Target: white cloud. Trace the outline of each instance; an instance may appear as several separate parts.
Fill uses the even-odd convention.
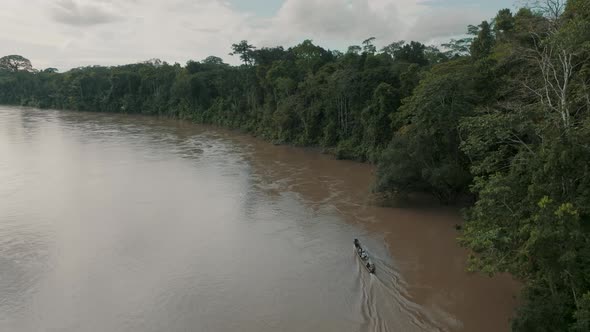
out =
[[[309,38],[327,48],[343,48],[350,44],[358,44],[367,37],[375,36],[382,45],[401,39],[427,41],[463,33],[467,24],[476,23],[492,15],[471,5],[468,9],[435,7],[420,0],[286,0],[274,17],[264,18],[237,10],[224,0],[60,0],[54,1],[32,0],[0,0],[0,54],[21,54],[29,58],[38,69],[50,66],[65,70],[74,67],[94,64],[113,65],[141,61],[152,58],[160,58],[165,61],[185,63],[188,59],[202,59],[210,55],[217,55],[232,63],[239,61],[228,56],[232,43],[245,39],[259,46],[292,45]]]
[[[467,31],[467,27],[470,23],[476,25],[486,18],[484,13],[474,8],[466,8],[461,11],[454,9],[440,8],[436,10],[430,9],[426,10],[419,15],[412,26],[407,32],[406,39],[415,39],[425,41],[453,36],[460,34],[465,34]]]
[[[427,43],[446,39],[465,33],[467,25],[479,22],[491,14],[472,6],[464,8],[437,6],[423,0],[286,0],[276,16],[264,22],[250,40],[266,46],[280,44],[292,45],[306,39],[312,39],[326,47],[343,49],[352,44],[360,44],[365,38],[376,37],[379,47],[400,40],[416,40]]]
[[[51,13],[53,18],[58,22],[59,22],[76,26],[88,26],[116,21],[123,18],[105,3],[82,3],[72,0],[58,0],[52,9]]]
[[[343,1],[337,0],[310,0],[306,1],[288,0],[280,10],[275,22],[285,29],[291,29],[296,33],[315,34],[321,37],[339,39],[343,38],[352,39],[359,39],[375,33],[382,34],[387,30],[391,30],[400,21],[398,9],[393,5],[385,15],[373,9],[366,0]]]

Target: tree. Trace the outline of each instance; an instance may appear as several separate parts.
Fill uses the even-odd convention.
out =
[[[0,58],[0,70],[6,70],[14,72],[21,71],[25,71],[32,72],[33,68],[30,61],[22,56],[18,55],[8,55]]]
[[[242,42],[236,44],[232,44],[232,50],[234,51],[228,54],[233,55],[239,55],[241,60],[242,60],[245,65],[249,66],[253,64],[253,53],[256,48],[252,45],[248,44],[249,43],[245,40],[240,41]]]
[[[494,32],[497,38],[504,38],[508,34],[514,29],[514,18],[510,9],[503,9],[499,11],[494,20]]]
[[[347,50],[347,54],[359,54],[361,52],[362,48],[360,46],[356,45],[350,45]]]
[[[427,46],[424,53],[428,63],[432,65],[440,63],[445,61],[449,59],[448,58],[446,54],[442,52],[437,47],[430,45],[432,46]]]
[[[558,27],[560,19],[566,8],[567,0],[537,0],[532,2],[531,7],[544,15],[556,29]]]
[[[306,40],[301,43],[290,49],[290,52],[294,55],[296,64],[298,68],[302,69],[306,72],[311,72],[315,73],[325,64],[333,59],[332,53],[319,46],[315,45],[311,40]]]
[[[459,39],[452,39],[447,43],[443,43],[441,46],[446,49],[445,54],[448,58],[470,55],[470,47],[473,41],[473,38],[463,38]]]
[[[406,99],[399,112],[404,121],[397,121],[402,126],[395,134],[379,165],[376,189],[382,192],[429,192],[435,195],[443,202],[451,202],[459,195],[465,191],[471,180],[468,168],[468,158],[459,150],[460,136],[457,128],[461,118],[472,113],[478,100],[474,80],[477,76],[473,67],[463,60],[455,60],[437,66],[421,80],[412,97]]]
[[[152,59],[147,60],[142,63],[155,67],[159,67],[163,65],[165,63],[160,59],[156,58],[152,58]]]
[[[219,57],[213,56],[209,56],[202,61],[203,64],[210,65],[224,65],[224,64],[223,60]]]
[[[253,57],[257,65],[263,66],[267,66],[272,65],[273,62],[285,59],[288,54],[283,47],[279,46],[280,47],[265,47],[258,49],[253,52]]]
[[[386,46],[381,49],[382,52],[387,54],[393,58],[394,58],[396,52],[401,49],[402,46],[405,45],[405,41],[403,40],[395,42],[394,42]]]
[[[564,14],[567,19],[578,19],[584,22],[588,22],[590,19],[590,2],[583,0],[569,0],[567,2]]]
[[[471,56],[475,59],[480,59],[489,55],[494,45],[494,37],[490,25],[487,21],[483,21],[479,26],[479,31],[476,38],[474,38],[472,43],[470,49]]]
[[[391,126],[390,114],[399,108],[399,92],[388,83],[380,83],[375,89],[370,103],[363,111],[361,115],[363,124],[363,146],[366,150],[366,158],[375,162],[380,159],[380,154],[390,141],[392,137],[393,133]]]
[[[197,61],[189,60],[186,65],[185,67],[187,71],[191,74],[195,74],[195,73],[199,72],[204,69],[204,67],[201,63]]]
[[[363,52],[364,52],[368,54],[372,54],[376,53],[376,48],[373,43],[374,42],[376,38],[375,37],[371,37],[363,41]]]
[[[428,61],[425,56],[425,52],[426,46],[418,42],[411,41],[410,44],[406,44],[401,47],[394,52],[394,56],[396,60],[401,60],[406,61],[410,63],[415,63],[422,66],[428,64]]]

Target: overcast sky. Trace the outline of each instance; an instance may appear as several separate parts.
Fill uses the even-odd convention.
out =
[[[442,41],[465,32],[467,24],[479,24],[482,20],[492,18],[500,8],[514,8],[514,0],[0,0],[0,55],[19,54],[29,58],[36,68],[55,67],[63,71],[74,67],[90,65],[113,65],[139,62],[153,58],[184,64],[189,59],[200,60],[210,55],[220,56],[229,63],[237,63],[237,59],[228,56],[231,44],[245,39],[258,46],[292,46],[308,38],[326,48],[344,50],[348,45],[359,44],[368,37],[375,36],[378,47],[399,40],[418,40],[428,44]]]

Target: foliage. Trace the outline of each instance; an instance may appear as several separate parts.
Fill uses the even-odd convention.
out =
[[[13,72],[24,71],[33,71],[32,65],[30,61],[22,56],[18,55],[9,55],[0,58],[0,70],[5,70]]]
[[[429,191],[445,202],[453,201],[457,196],[465,191],[471,180],[468,168],[468,161],[459,148],[460,138],[457,130],[460,119],[472,113],[478,99],[475,89],[479,78],[473,65],[465,60],[455,60],[437,66],[423,78],[411,97],[405,100],[399,115],[402,119],[396,122],[404,125],[396,133],[382,161],[382,166],[379,171],[377,190],[386,190],[390,188],[403,189],[403,191]]]
[[[590,76],[587,71],[589,52],[588,19],[581,15],[570,15],[568,11],[555,22],[555,12],[535,14],[526,9],[518,12],[513,23],[504,24],[492,50],[485,58],[494,59],[491,69],[501,83],[495,91],[494,102],[479,106],[476,113],[461,120],[462,150],[469,157],[474,178],[471,188],[477,199],[475,205],[466,211],[467,220],[461,242],[474,251],[471,268],[489,273],[509,272],[524,282],[523,303],[513,324],[513,331],[582,331],[588,328],[588,293],[590,289],[590,156],[590,101],[587,88]],[[509,14],[502,12],[504,19],[509,20]]]
[[[183,67],[177,64],[171,65],[158,59],[116,67],[103,67],[97,66],[78,68],[62,73],[50,68],[37,73],[18,71],[0,73],[0,103],[87,111],[140,113],[188,119],[246,130],[273,141],[301,145],[316,145],[332,151],[342,158],[376,162],[392,136],[391,114],[396,113],[402,98],[409,96],[419,80],[418,74],[433,64],[446,61],[446,57],[435,48],[428,48],[417,42],[401,42],[387,52],[378,52],[373,43],[375,38],[367,38],[359,50],[345,54],[327,50],[308,40],[288,49],[281,47],[257,48],[245,41],[231,45],[233,55],[238,55],[243,62],[242,66],[236,67],[223,63],[222,59],[212,56],[200,61],[190,61]]]

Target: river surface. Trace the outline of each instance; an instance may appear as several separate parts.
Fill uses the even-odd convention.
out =
[[[242,134],[184,122],[145,117],[0,107],[0,331],[26,332],[45,331],[253,331],[508,331],[519,285],[505,275],[492,278],[465,273],[466,252],[457,246],[455,225],[461,222],[458,211],[431,206],[380,208],[370,193],[374,170],[370,165],[341,161],[304,149],[273,145]],[[352,239],[358,237],[376,261],[377,275],[369,275],[353,251]]]

